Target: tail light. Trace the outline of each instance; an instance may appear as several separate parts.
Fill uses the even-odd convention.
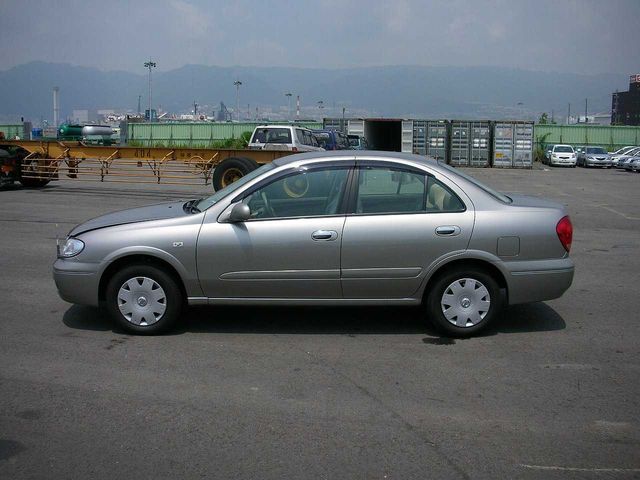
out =
[[[573,229],[569,216],[565,216],[557,223],[556,230],[559,239],[561,243],[567,252],[569,252],[571,248],[572,241]]]
[[[294,146],[295,147],[292,147],[291,151],[294,152],[298,152],[298,148]]]

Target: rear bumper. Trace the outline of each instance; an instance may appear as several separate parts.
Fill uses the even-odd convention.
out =
[[[571,286],[574,274],[574,265],[571,258],[567,257],[562,259],[526,262],[513,262],[507,265],[509,272],[506,279],[508,286],[509,305],[555,299],[563,295],[566,290]]]
[[[60,297],[65,301],[70,303],[87,305],[98,306],[99,302],[98,293],[99,277],[95,269],[97,265],[74,262],[59,259],[54,263],[53,270],[53,277]]]

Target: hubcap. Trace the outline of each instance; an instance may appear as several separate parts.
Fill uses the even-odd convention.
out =
[[[442,312],[447,320],[452,324],[459,327],[471,327],[477,324],[483,320],[488,312],[490,307],[490,295],[488,290],[482,283],[475,279],[469,278],[463,278],[457,280],[452,283],[445,289],[441,299],[441,306]]]
[[[135,277],[126,281],[119,290],[117,298],[118,306],[121,313],[126,320],[134,325],[147,326],[151,325],[159,321],[164,314],[167,304],[166,294],[162,288],[155,280],[145,277]]]
[[[236,168],[228,168],[224,174],[221,182],[224,187],[233,183],[242,177],[244,173],[240,169]]]

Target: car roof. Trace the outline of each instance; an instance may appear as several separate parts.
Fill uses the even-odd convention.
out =
[[[298,125],[282,124],[271,124],[267,125],[260,125],[255,127],[256,129],[273,128],[297,128],[306,130],[310,130],[309,128],[302,126]]]
[[[364,150],[340,150],[338,151],[316,151],[284,156],[272,162],[277,166],[283,166],[289,164],[303,161],[320,160],[327,161],[334,160],[349,160],[398,161],[399,163],[408,162],[421,164],[444,172],[446,169],[440,166],[438,161],[431,157],[406,153]]]

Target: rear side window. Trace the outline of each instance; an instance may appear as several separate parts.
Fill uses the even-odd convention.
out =
[[[358,190],[356,197],[356,214],[368,214],[438,212],[459,212],[465,210],[464,204],[448,187],[434,178],[421,173],[407,171],[388,168],[361,168],[359,173]]]

